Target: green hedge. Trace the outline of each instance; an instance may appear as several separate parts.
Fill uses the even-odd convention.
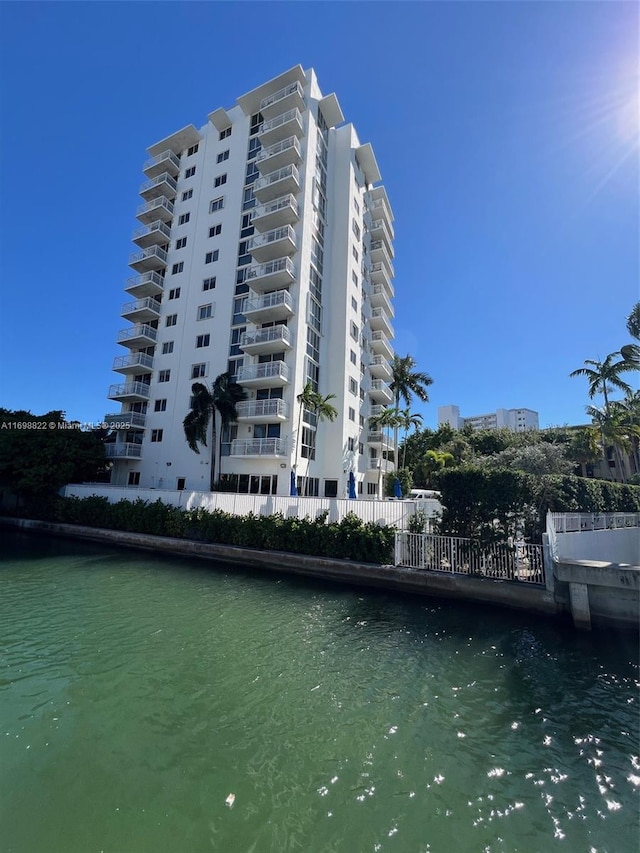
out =
[[[571,475],[547,475],[538,477],[516,470],[507,469],[489,470],[468,466],[443,471],[437,473],[437,486],[442,494],[442,502],[445,508],[439,527],[441,533],[472,538],[482,541],[504,541],[507,537],[523,534],[529,541],[541,541],[541,535],[545,528],[547,512],[640,512],[640,487],[578,477]]]
[[[269,516],[236,516],[217,510],[210,512],[200,509],[185,511],[158,501],[151,503],[139,499],[135,501],[122,500],[112,504],[104,497],[71,498],[57,498],[56,504],[46,512],[47,520],[124,531],[180,538],[222,544],[381,564],[392,563],[395,530],[391,527],[362,522],[355,514],[349,513],[338,523],[326,523],[327,512],[315,519],[284,518],[281,513]]]

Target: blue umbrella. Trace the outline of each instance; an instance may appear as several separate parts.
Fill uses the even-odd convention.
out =
[[[402,497],[402,490],[400,482],[398,478],[395,478],[394,483],[394,496],[399,499],[403,498]]]
[[[354,474],[352,471],[349,473],[348,486],[348,495],[349,499],[356,499],[357,495],[356,494],[356,483]]]
[[[298,496],[298,492],[296,484],[296,475],[294,470],[292,470],[290,480],[290,496]]]

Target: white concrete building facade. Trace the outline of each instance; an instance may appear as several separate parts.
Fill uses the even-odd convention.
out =
[[[393,356],[393,215],[370,143],[362,146],[352,125],[345,123],[336,95],[322,96],[314,71],[297,66],[239,98],[233,107],[215,109],[200,130],[191,124],[149,147],[134,239],[137,249],[128,262],[134,273],[125,286],[129,297],[121,312],[128,324],[116,338],[124,351],[112,365],[120,377],[109,390],[109,398],[122,404],[120,412],[106,415],[116,438],[106,449],[114,464],[111,480],[116,485],[162,489],[209,490],[211,475],[211,442],[196,455],[186,444],[183,426],[195,381],[211,386],[217,376],[229,370],[248,395],[238,406],[238,421],[222,434],[221,457],[214,479],[241,493],[289,495],[292,469],[300,494],[343,498],[354,479],[359,497],[376,497],[380,471],[393,468],[386,455],[392,444],[386,435],[368,431],[368,418],[392,402],[390,361]],[[336,420],[318,422],[312,412],[303,411],[300,431],[298,395],[309,381],[321,396],[335,395]]]
[[[539,419],[538,412],[527,408],[511,409],[499,409],[491,413],[466,417],[461,417],[459,407],[454,405],[438,407],[438,427],[447,424],[456,429],[461,429],[468,425],[472,427],[475,431],[505,428],[515,432],[521,432],[539,429]]]

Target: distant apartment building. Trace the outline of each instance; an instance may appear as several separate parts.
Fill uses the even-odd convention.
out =
[[[165,489],[209,490],[210,446],[197,454],[188,448],[183,429],[194,382],[210,384],[228,370],[245,391],[236,422],[223,432],[219,475],[241,492],[287,496],[294,479],[301,494],[346,497],[347,484],[364,497],[376,497],[381,473],[392,467],[389,439],[383,431],[369,429],[369,418],[392,403],[390,362],[393,356],[393,215],[370,143],[361,144],[353,126],[345,121],[335,94],[322,95],[314,72],[298,65],[237,99],[232,107],[215,109],[201,128],[189,125],[150,146],[146,165],[130,266],[135,274],[125,285],[131,300],[122,307],[121,316],[130,323],[116,338],[126,354],[117,357],[112,368],[123,378],[109,389],[109,398],[123,407],[105,418],[117,431],[116,441],[107,445],[114,484]],[[337,419],[319,424],[313,411],[300,411],[297,398],[308,383],[323,397],[332,393]]]
[[[449,425],[455,429],[460,429],[470,425],[475,431],[505,428],[515,432],[521,432],[539,429],[539,419],[538,412],[527,408],[509,409],[499,409],[491,413],[466,417],[461,417],[459,407],[454,405],[438,407],[438,426]]]

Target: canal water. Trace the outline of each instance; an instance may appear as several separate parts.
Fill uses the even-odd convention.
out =
[[[521,614],[263,574],[237,568],[3,531],[0,576],[0,847],[3,853],[262,853],[426,853],[588,851],[623,853],[638,850],[638,795],[640,791],[637,639],[613,632],[581,635],[566,627]]]

